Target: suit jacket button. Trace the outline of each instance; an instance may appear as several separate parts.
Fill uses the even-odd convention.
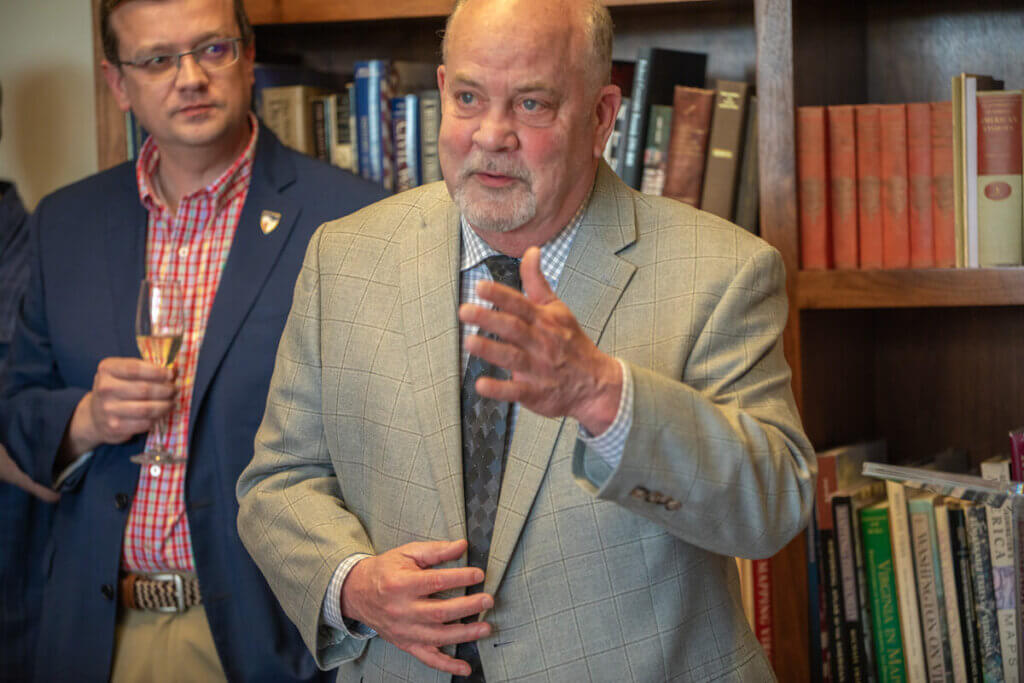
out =
[[[642,501],[647,499],[648,491],[645,487],[637,486],[631,491],[630,495],[634,498]]]
[[[113,600],[114,596],[114,589],[112,585],[108,584],[103,584],[100,589],[102,594],[105,598],[109,600]]]
[[[117,493],[114,498],[115,498],[115,506],[118,510],[122,510],[126,509],[129,505],[131,501],[130,496],[124,493]]]
[[[665,504],[665,508],[670,511],[675,511],[681,508],[681,503],[677,500],[673,499],[669,499]]]

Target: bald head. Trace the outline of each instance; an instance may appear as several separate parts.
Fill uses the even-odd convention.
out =
[[[450,34],[463,28],[463,24],[470,24],[469,30],[479,30],[479,24],[473,21],[475,14],[495,18],[499,15],[509,21],[515,21],[516,17],[533,18],[540,13],[548,13],[553,17],[569,17],[569,24],[574,34],[578,32],[590,53],[584,61],[590,87],[595,89],[610,83],[613,39],[613,24],[608,10],[600,0],[456,0],[455,6],[447,19],[442,44],[443,62],[448,63]]]

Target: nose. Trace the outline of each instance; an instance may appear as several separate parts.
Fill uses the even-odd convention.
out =
[[[504,152],[516,150],[519,145],[518,137],[515,129],[514,120],[508,111],[498,105],[488,109],[487,113],[482,117],[477,128],[473,134],[473,143],[483,151],[492,152]]]
[[[208,84],[209,79],[205,71],[199,64],[194,54],[187,54],[180,57],[175,80],[176,87],[184,89],[196,89],[204,87]]]

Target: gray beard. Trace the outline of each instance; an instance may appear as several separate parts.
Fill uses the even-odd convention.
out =
[[[535,217],[537,209],[536,196],[529,190],[523,191],[517,187],[514,197],[512,190],[509,197],[505,198],[501,207],[496,206],[490,201],[474,201],[468,196],[470,192],[466,189],[466,184],[462,183],[456,188],[453,199],[467,221],[475,228],[489,232],[504,233],[514,231]]]

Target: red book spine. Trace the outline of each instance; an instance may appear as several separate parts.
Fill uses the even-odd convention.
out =
[[[952,105],[950,101],[930,103],[932,170],[932,211],[935,265],[941,267],[955,267],[956,261],[954,178]]]
[[[858,216],[859,240],[859,259],[861,268],[881,268],[883,264],[881,196],[881,144],[879,110],[877,105],[856,105],[855,110],[857,161]]]
[[[825,107],[799,107],[797,114],[797,162],[801,264],[802,269],[826,269],[830,267],[831,259],[828,219],[827,186],[827,146],[825,112]]]
[[[833,261],[836,268],[852,269],[858,267],[857,195],[856,142],[854,116],[854,108],[848,105],[827,107],[829,151],[829,201],[832,233]]]
[[[887,268],[904,268],[910,266],[910,245],[908,199],[907,134],[906,107],[903,103],[892,105],[879,105],[881,149],[881,192],[883,227],[883,265]]]
[[[1024,482],[1024,428],[1020,428],[1009,432],[1011,447],[1011,477],[1013,481]]]
[[[907,162],[908,166],[910,265],[916,268],[930,267],[935,266],[932,203],[931,111],[929,103],[913,103],[906,105],[907,117]]]
[[[773,650],[774,646],[773,616],[771,596],[772,592],[771,559],[753,559],[752,565],[754,580],[755,634],[766,654],[770,663],[774,664]]]

